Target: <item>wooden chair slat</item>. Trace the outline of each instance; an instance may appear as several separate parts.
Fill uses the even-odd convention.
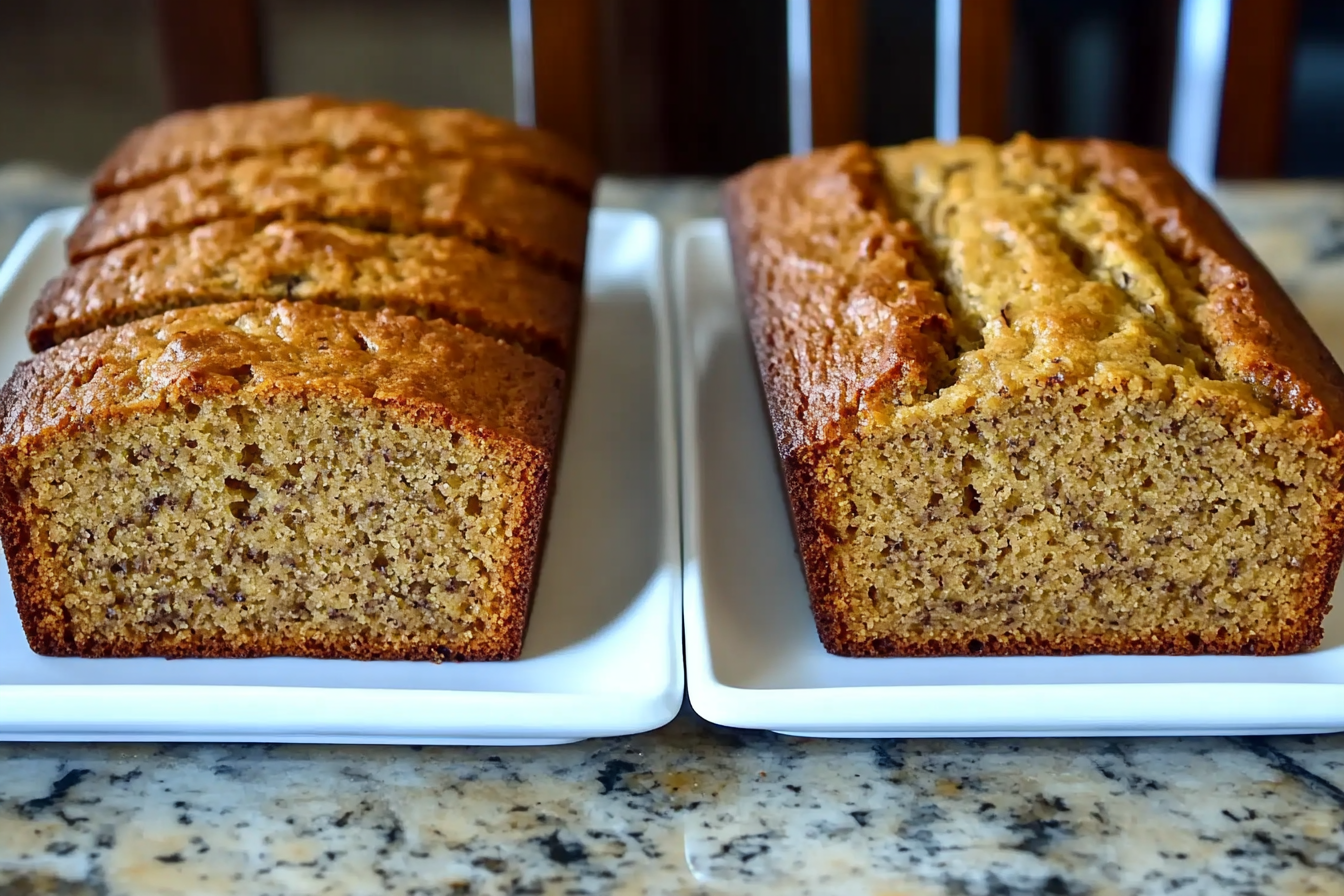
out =
[[[1003,140],[1008,137],[1008,102],[1014,25],[1012,0],[960,0],[959,127],[961,133]]]
[[[1217,168],[1219,176],[1231,178],[1260,178],[1277,176],[1281,171],[1288,101],[1299,12],[1298,0],[1236,0],[1232,4],[1219,128]]]
[[[818,147],[840,144],[863,137],[864,0],[813,0],[810,5],[812,145]]]
[[[267,94],[260,22],[256,0],[211,0],[207,2],[183,2],[179,0],[158,0],[156,11],[159,41],[163,64],[167,104],[172,110],[199,108],[219,103],[256,100]]]
[[[531,35],[535,123],[566,138],[576,146],[594,155],[599,153],[601,140],[600,99],[600,19],[599,0],[531,0]]]

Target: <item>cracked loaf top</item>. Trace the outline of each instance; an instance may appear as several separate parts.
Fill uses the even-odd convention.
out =
[[[738,265],[783,450],[827,440],[848,426],[879,423],[912,404],[954,414],[987,395],[1011,396],[1087,380],[1098,386],[1234,403],[1239,411],[1266,415],[1283,411],[1314,420],[1324,434],[1344,419],[1344,375],[1287,297],[1220,216],[1157,152],[1106,141],[1042,141],[1021,135],[1005,145],[970,138],[948,145],[927,141],[878,150],[859,143],[762,163],[729,181],[725,200]]]

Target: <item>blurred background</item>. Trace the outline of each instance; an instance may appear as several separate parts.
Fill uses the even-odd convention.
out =
[[[464,105],[511,117],[515,96],[509,0],[55,0],[0,0],[0,163],[32,159],[74,174],[86,174],[126,131],[175,107],[198,105],[219,94],[330,92],[353,98],[384,98],[417,105]],[[602,115],[579,123],[609,170],[632,174],[724,174],[789,149],[786,0],[531,0],[534,18],[549,16],[550,41],[589,63],[583,72],[561,59],[561,76],[594,79]],[[1166,146],[1178,4],[1173,0],[1016,0],[1002,38],[1009,51],[1004,128],[1052,136],[1092,134]],[[1272,94],[1276,119],[1252,128],[1275,130],[1253,171],[1230,170],[1223,147],[1220,174],[1324,178],[1344,175],[1344,1],[1281,0],[1281,38],[1272,33],[1231,34],[1260,53],[1251,88]],[[935,0],[843,0],[861,20],[857,38],[830,50],[858,73],[853,128],[873,141],[894,142],[934,133]],[[970,16],[978,0],[963,0],[963,16]]]

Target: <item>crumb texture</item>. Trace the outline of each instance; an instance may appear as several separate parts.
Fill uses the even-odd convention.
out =
[[[1207,650],[1276,653],[1311,646],[1324,611],[1322,590],[1331,547],[1321,534],[1337,527],[1339,460],[1324,448],[1300,444],[1293,427],[1274,419],[1221,417],[1153,394],[1129,395],[1075,389],[1012,400],[989,401],[954,414],[910,415],[897,426],[844,439],[816,468],[818,512],[834,533],[827,561],[838,613],[860,651],[949,649],[961,653],[1102,652],[1199,653]]]
[[[194,307],[71,340],[22,364],[0,395],[3,486],[12,511],[2,526],[24,623],[43,652],[88,655],[342,655],[366,658],[506,658],[520,648],[562,410],[563,371],[516,348],[447,323],[283,301]]]
[[[728,186],[729,228],[819,629],[828,650],[855,655],[1125,652],[1291,652],[1315,645],[1341,558],[1340,372],[1280,291],[1213,212],[1163,160],[1119,144],[1048,142],[1023,137],[1002,146],[971,139],[947,147],[927,142],[874,151],[858,144],[757,166]]]
[[[515,259],[504,257],[457,237],[372,233],[332,224],[278,221],[266,224],[254,218],[231,218],[182,232],[136,240],[76,264],[46,286],[33,310],[27,335],[35,351],[103,327],[123,323],[178,308],[253,299],[313,301],[357,310],[387,309],[428,319],[443,318],[508,341],[563,365],[569,358],[580,298],[578,285]]]
[[[58,648],[81,653],[239,655],[340,650],[365,658],[498,658],[512,653],[509,637],[520,631],[525,605],[520,599],[517,564],[527,561],[528,531],[510,496],[536,472],[478,437],[445,440],[436,428],[401,424],[388,414],[327,399],[276,398],[257,403],[223,396],[88,429],[32,457],[21,496],[40,548],[36,559],[65,619]]]

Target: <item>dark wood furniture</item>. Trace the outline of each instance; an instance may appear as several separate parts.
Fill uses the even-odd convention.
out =
[[[723,17],[711,0],[510,0],[515,52],[529,54],[515,70],[532,78],[518,90],[521,117],[562,134],[620,170],[649,173],[711,172],[769,152],[768,144],[733,146],[726,135],[752,102],[741,100],[741,66],[785,62],[789,77],[776,79],[778,88],[803,92],[811,145],[829,145],[864,136],[865,0],[752,0],[763,21],[779,16],[787,3],[791,22],[807,31],[789,36],[808,53],[801,70],[796,59],[737,59],[737,70],[714,55],[731,57],[736,48],[714,40]],[[1280,171],[1299,0],[1212,0],[1231,4],[1217,142],[1217,174],[1227,177],[1272,177]],[[175,110],[266,95],[264,51],[257,0],[158,0],[157,7],[168,102]],[[940,15],[959,12],[956,118],[960,132],[1001,139],[1008,136],[1008,100],[1014,36],[1013,0],[938,0]],[[760,103],[770,103],[767,77],[745,85],[761,92]],[[1174,16],[1178,0],[1162,0]]]

